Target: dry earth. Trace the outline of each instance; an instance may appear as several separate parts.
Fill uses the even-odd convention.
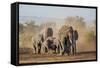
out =
[[[55,54],[29,54],[31,55],[27,54],[21,54],[20,53],[19,58],[20,62],[19,60],[20,65],[22,63],[38,63],[51,62],[55,62],[68,61],[74,61],[87,60],[96,60],[96,52],[95,51],[91,52],[93,51],[89,52],[82,52],[75,54],[77,55],[72,55],[68,56],[67,54],[63,56]]]

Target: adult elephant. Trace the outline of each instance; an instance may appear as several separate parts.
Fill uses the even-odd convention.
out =
[[[73,35],[73,30],[72,26],[68,26],[64,25],[64,27],[63,25],[59,31],[59,37],[61,44],[62,49],[61,52],[63,56],[66,52],[68,55],[71,53],[71,46],[73,42],[72,43],[73,39],[72,41]]]
[[[53,46],[53,29],[50,27],[48,27],[44,29],[42,33],[43,34],[44,42],[43,41],[41,51],[43,53],[51,51],[49,50],[55,48],[54,46],[56,45]]]
[[[72,26],[68,26],[70,27],[65,27],[67,28],[65,32],[65,36],[64,34],[62,38],[65,40],[63,40],[64,44],[63,42],[64,47],[63,50],[64,48],[68,51],[67,52],[71,54],[71,52],[74,56],[76,53],[76,42],[78,39],[78,31],[73,29]],[[64,43],[64,41],[65,41],[65,42]]]

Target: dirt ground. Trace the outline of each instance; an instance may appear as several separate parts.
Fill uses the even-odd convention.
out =
[[[96,52],[94,51],[90,51],[92,52],[82,52],[78,53],[75,55],[71,55],[69,56],[66,54],[62,56],[63,55],[53,54],[21,54],[19,55],[19,59],[20,61],[19,62],[20,64],[25,63],[38,63],[51,62],[55,62],[68,61],[74,61],[87,60],[96,60]]]

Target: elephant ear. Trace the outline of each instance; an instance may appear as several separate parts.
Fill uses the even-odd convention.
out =
[[[77,30],[74,31],[75,39],[76,40],[78,40],[78,34]]]
[[[46,38],[48,37],[52,37],[53,35],[53,29],[49,27],[45,30],[45,34]]]

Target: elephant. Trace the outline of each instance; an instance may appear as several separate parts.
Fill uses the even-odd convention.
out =
[[[61,53],[63,56],[66,52],[68,55],[71,54],[71,48],[73,41],[72,43],[73,39],[72,41],[73,36],[72,38],[73,34],[73,30],[72,26],[64,26],[66,25],[62,26],[60,30],[59,29],[60,34],[59,32],[59,37],[62,49],[61,48]]]
[[[56,51],[57,47],[55,43],[54,45],[54,38],[52,37],[48,37],[42,44],[41,52],[43,53],[47,53],[45,52],[49,53],[53,52],[51,53],[56,53],[57,49]]]
[[[66,31],[68,31],[66,33],[66,37],[69,38],[68,42],[69,42],[68,46],[69,44],[69,48],[70,54],[71,52],[74,56],[76,53],[76,42],[78,39],[78,31],[73,29],[71,25]]]
[[[44,40],[45,40],[49,37],[53,37],[53,29],[50,27],[48,27],[44,29],[41,34],[43,35]]]
[[[64,55],[66,53],[69,55],[71,51],[71,44],[69,38],[69,36],[65,37],[64,36],[63,45],[63,50],[62,55]]]
[[[34,53],[37,54],[35,53],[40,54],[41,52],[41,47],[44,40],[42,35],[38,35],[38,37],[34,39],[32,39],[33,47]]]
[[[32,39],[32,41],[33,51],[36,55],[37,51],[37,46],[36,41]]]
[[[48,52],[47,41],[46,40],[42,43],[41,50],[42,55],[43,54],[47,52]]]
[[[72,39],[71,38],[72,42],[72,52],[74,56],[76,53],[76,42],[78,39],[78,34],[77,30],[73,30]]]
[[[54,44],[56,47],[56,51],[55,49],[56,54],[60,54],[61,56],[61,50],[62,48],[60,40],[56,37],[57,38],[54,38],[53,46]]]
[[[53,49],[57,47],[54,45],[53,44],[53,29],[51,27],[47,27],[47,29],[46,27],[42,33],[44,41],[43,40],[41,51],[43,53],[48,52],[50,50],[55,50]]]

